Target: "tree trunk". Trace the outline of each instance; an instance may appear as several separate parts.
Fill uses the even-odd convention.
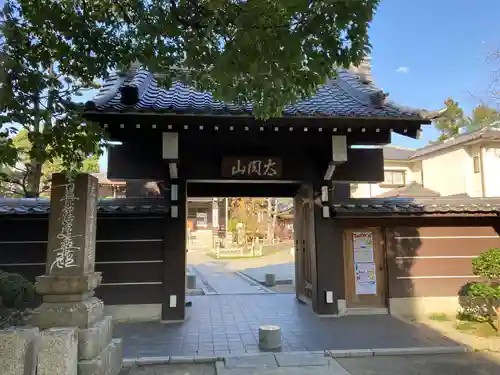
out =
[[[498,306],[496,310],[497,324],[497,330],[500,334],[500,306],[499,307]]]
[[[25,194],[26,198],[39,198],[40,190],[40,186],[42,174],[42,164],[37,161],[33,160],[31,164],[27,175],[26,184],[26,189]]]

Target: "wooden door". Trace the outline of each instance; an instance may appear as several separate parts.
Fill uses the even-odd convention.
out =
[[[346,302],[347,308],[387,308],[387,298],[386,293],[387,287],[385,253],[385,246],[382,233],[379,228],[364,228],[360,229],[348,229],[344,231],[344,253],[346,296]]]

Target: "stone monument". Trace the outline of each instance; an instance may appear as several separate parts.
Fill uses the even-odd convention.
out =
[[[31,323],[49,334],[52,328],[76,328],[78,339],[78,375],[116,375],[122,369],[122,339],[112,339],[112,319],[108,316],[103,316],[104,303],[94,296],[94,289],[98,287],[101,281],[101,274],[95,271],[95,254],[97,211],[97,199],[98,183],[97,178],[87,174],[81,174],[74,176],[59,173],[53,175],[52,181],[47,254],[45,275],[37,277],[35,285],[37,291],[43,298],[43,303],[33,314]],[[50,361],[50,358],[39,358],[39,361]]]

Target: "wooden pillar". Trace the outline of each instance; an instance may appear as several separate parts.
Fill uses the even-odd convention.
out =
[[[319,315],[338,315],[338,299],[344,299],[345,289],[343,250],[343,235],[342,230],[335,220],[331,216],[331,203],[349,197],[349,184],[333,185],[324,181],[319,181],[311,184],[309,196],[316,201],[311,206],[312,226],[311,230],[314,234],[312,244],[313,248],[311,253],[313,265],[313,296],[312,300],[313,310]]]
[[[183,321],[185,317],[186,273],[186,235],[187,213],[187,184],[182,168],[179,163],[178,146],[178,133],[163,133],[163,158],[165,162],[164,196],[165,202],[165,221],[163,258],[164,272],[163,284],[164,288],[164,301],[162,305],[162,321]]]
[[[295,286],[296,298],[300,300],[302,296],[305,296],[305,289],[304,291],[305,281],[303,272],[305,251],[305,240],[303,232],[304,220],[303,209],[303,205],[301,197],[301,190],[299,190],[294,198],[294,220],[293,224],[294,232],[295,264]]]

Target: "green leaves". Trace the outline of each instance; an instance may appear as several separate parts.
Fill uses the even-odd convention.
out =
[[[69,10],[71,2],[38,2],[31,8],[21,1],[10,1],[5,3],[0,15],[0,27],[3,37],[1,48],[0,75],[3,80],[0,90],[0,121],[2,137],[0,141],[0,163],[8,172],[2,179],[12,192],[36,198],[48,183],[47,173],[52,169],[74,171],[79,170],[90,154],[100,153],[100,144],[103,134],[96,125],[84,122],[78,107],[72,99],[84,89],[95,87],[96,78],[102,77],[110,66],[103,54],[111,50],[112,39],[102,43],[95,39],[95,35],[105,35],[102,26],[89,33],[73,27],[85,25],[76,14]],[[51,20],[47,20],[39,11],[48,11],[55,17]],[[91,51],[102,45],[106,46],[100,55]],[[21,169],[16,163],[24,164]],[[95,41],[93,48],[89,43]]]
[[[95,88],[95,82],[106,78],[109,74],[138,60],[151,72],[164,74],[163,84],[167,86],[177,79],[200,90],[213,92],[217,99],[241,104],[253,103],[255,115],[262,119],[281,115],[285,105],[313,94],[321,84],[334,75],[337,67],[357,64],[370,49],[366,31],[380,0],[251,0],[122,0],[6,0],[0,16],[0,27],[3,38],[0,50],[0,74],[3,84],[0,88],[0,162],[13,167],[21,155],[10,140],[17,128],[27,129],[31,146],[29,153],[30,168],[28,182],[30,194],[37,196],[43,165],[58,160],[70,171],[79,169],[89,154],[101,152],[99,146],[103,135],[96,125],[84,122],[73,101],[84,89]]]
[[[464,112],[459,106],[458,102],[454,101],[452,98],[448,98],[445,103],[447,110],[444,116],[435,121],[435,126],[441,133],[438,139],[440,141],[450,138],[454,137],[460,134],[460,130],[464,125]]]
[[[460,129],[464,128],[469,132],[475,131],[488,126],[499,127],[500,125],[500,114],[496,109],[483,105],[479,105],[474,108],[471,116],[465,116],[464,112],[457,102],[450,98],[448,98],[445,103],[447,110],[444,116],[435,121],[435,126],[441,133],[437,141],[442,141],[456,136],[460,134]]]
[[[472,261],[473,269],[474,274],[488,279],[496,282],[500,282],[500,249],[496,248],[491,248],[484,252],[478,257]]]
[[[472,116],[467,118],[465,122],[468,131],[473,131],[478,130],[486,126],[491,126],[500,127],[500,113],[496,109],[483,105],[479,105],[473,109]]]
[[[50,51],[52,58],[59,62],[59,69],[64,75],[76,77],[87,83],[96,77],[103,77],[122,64],[126,66],[138,59],[151,72],[166,74],[162,84],[168,85],[174,80],[181,80],[194,86],[198,89],[213,92],[218,99],[239,103],[253,102],[256,116],[263,119],[280,115],[285,105],[310,95],[335,72],[335,67],[359,63],[370,48],[366,31],[380,0],[327,0],[321,1],[299,0],[258,0],[248,1],[214,0],[129,0],[117,2],[113,0],[88,0],[84,2],[64,0],[18,0],[20,8],[31,26],[31,32],[45,48],[39,53]]]

